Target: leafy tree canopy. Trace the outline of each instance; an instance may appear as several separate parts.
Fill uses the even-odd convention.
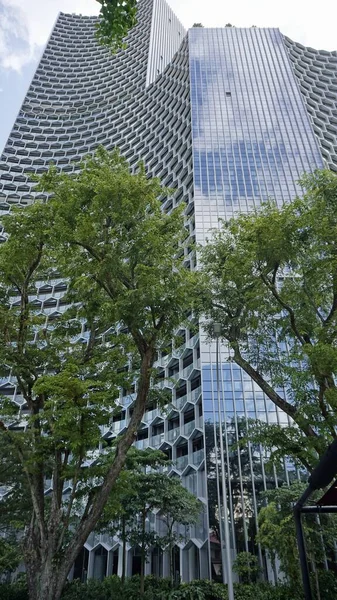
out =
[[[0,443],[4,456],[13,457],[13,470],[2,470],[4,484],[9,486],[8,500],[18,498],[22,511],[15,510],[7,527],[15,527],[15,520],[25,528],[22,546],[31,598],[58,600],[70,568],[89,534],[96,525],[111,494],[118,495],[127,474],[124,468],[128,452],[134,441],[155,377],[153,366],[158,350],[167,343],[193,306],[195,276],[184,267],[184,249],[186,234],[182,208],[174,209],[169,215],[162,212],[159,198],[170,194],[157,179],[149,179],[142,166],[132,175],[125,160],[116,152],[109,153],[101,148],[94,157],[87,159],[75,175],[60,174],[53,166],[41,179],[37,187],[51,194],[50,201],[15,210],[3,219],[8,239],[0,248],[0,355],[1,375],[9,381],[1,404]],[[99,451],[102,427],[108,428],[113,415],[121,409],[116,402],[120,387],[134,390],[133,413],[126,431],[114,444]],[[53,310],[46,324],[46,315],[36,297],[36,289],[61,279],[69,285],[58,310]],[[153,388],[151,400],[161,399],[160,391]],[[16,388],[16,401],[11,400]]]
[[[136,25],[137,19],[137,0],[96,0],[101,6],[99,15],[99,19],[97,27],[97,38],[101,44],[110,47],[112,52],[116,52],[118,49],[126,47],[123,40],[130,29]]]
[[[115,522],[111,525],[118,531],[118,535],[124,542],[128,541],[133,546],[139,546],[141,557],[141,573],[140,592],[144,592],[144,576],[145,562],[151,547],[156,546],[168,551],[169,556],[171,580],[173,581],[172,549],[175,543],[179,543],[185,538],[179,531],[179,526],[194,525],[201,516],[202,504],[192,493],[182,486],[180,478],[168,477],[166,473],[158,472],[146,472],[139,470],[132,470],[121,495],[120,508],[116,511],[108,503],[105,512],[105,518],[108,524],[112,518]],[[149,514],[154,510],[159,513],[162,520],[166,527],[166,531],[161,534],[149,527],[146,520]],[[152,457],[152,466],[164,464],[168,458],[159,451],[146,458],[149,465]]]
[[[295,590],[301,587],[301,576],[298,551],[296,540],[295,522],[293,516],[293,506],[305,489],[305,484],[295,483],[290,486],[284,486],[264,493],[268,500],[268,505],[261,509],[259,515],[259,531],[257,535],[257,541],[268,551],[273,563],[277,557],[280,562],[281,570],[288,577]],[[336,570],[334,550],[334,542],[337,531],[337,520],[335,515],[320,515],[319,520],[316,514],[307,514],[302,517],[309,565],[314,570],[323,568],[324,561],[328,559],[330,569]]]
[[[288,456],[311,470],[328,444],[336,436],[337,394],[335,382],[337,368],[337,175],[322,169],[302,178],[303,196],[280,208],[270,201],[250,215],[240,214],[223,225],[221,231],[216,232],[202,253],[207,288],[204,294],[204,307],[209,320],[208,330],[212,333],[212,321],[221,322],[223,338],[228,344],[232,358],[260,387],[270,401],[290,417],[290,427],[260,423],[255,431],[257,441],[263,442],[276,460]]]
[[[238,553],[233,563],[233,571],[239,576],[242,583],[248,584],[252,582],[256,582],[258,576],[261,570],[257,557],[251,553],[246,551]]]

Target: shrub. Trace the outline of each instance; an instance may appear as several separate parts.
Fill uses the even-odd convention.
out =
[[[227,586],[206,580],[199,580],[181,584],[177,589],[173,589],[169,579],[157,578],[149,575],[145,580],[145,593],[141,600],[228,600]],[[136,576],[126,579],[124,586],[118,576],[110,576],[101,581],[91,579],[86,583],[82,583],[77,580],[67,584],[61,600],[140,600],[140,577]],[[253,584],[234,584],[235,600],[303,600],[303,594],[301,590],[297,590],[287,585],[276,586],[261,582]],[[337,580],[333,572],[319,571],[320,600],[337,600]],[[28,593],[24,581],[11,584],[0,584],[0,600],[28,600]],[[319,600],[316,596],[316,585],[312,579],[312,590],[314,599]]]
[[[249,552],[239,552],[236,557],[233,564],[233,570],[239,577],[241,582],[247,584],[256,582],[258,576],[261,570],[256,556]]]
[[[189,583],[182,584],[178,589],[173,591],[169,597],[169,600],[228,600],[227,586],[206,580],[196,580]]]
[[[320,600],[336,600],[337,596],[337,579],[335,574],[331,571],[322,570],[317,572],[320,596]],[[315,600],[319,600],[317,593],[317,584],[316,579],[313,574],[311,577],[311,586],[313,594]]]
[[[90,579],[87,583],[81,583],[78,581],[71,582],[67,584],[62,600],[139,600],[140,580],[139,576],[135,576],[126,579],[123,586],[120,578],[114,575],[106,578],[102,581]],[[171,589],[170,580],[151,576],[147,576],[144,581],[145,585],[145,593],[142,600],[168,600]]]
[[[18,583],[6,584],[0,584],[0,596],[1,600],[28,600],[28,591],[25,582],[16,582]]]
[[[262,583],[250,584],[234,584],[235,594],[235,600],[302,600],[303,597],[293,593],[290,588],[286,585],[273,586],[272,584],[260,582]]]

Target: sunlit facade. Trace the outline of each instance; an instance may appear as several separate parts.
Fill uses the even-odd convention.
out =
[[[137,26],[129,33],[127,49],[114,56],[95,42],[95,18],[60,14],[1,157],[0,210],[6,212],[14,205],[31,203],[37,195],[29,178],[32,172],[42,173],[52,160],[67,173],[75,171],[81,158],[101,144],[109,149],[118,146],[133,168],[141,158],[150,174],[161,178],[163,184],[177,190],[172,198],[162,208],[169,212],[174,205],[185,201],[186,222],[192,241],[205,244],[211,228],[238,212],[249,212],[270,196],[280,204],[291,201],[299,191],[296,182],[302,173],[326,165],[337,171],[337,53],[310,50],[284,37],[278,29],[236,28],[185,30],[164,0],[140,0]],[[161,448],[173,462],[167,469],[168,476],[182,478],[183,484],[203,501],[204,511],[198,524],[181,532],[184,537],[174,550],[174,567],[185,581],[197,578],[221,578],[219,510],[218,506],[216,445],[218,392],[216,383],[215,344],[210,344],[194,321],[179,331],[181,344],[158,358],[157,367],[162,386],[172,393],[172,401],[164,412],[153,406],[146,411],[135,443],[138,448]],[[254,418],[287,424],[287,418],[232,361],[222,347],[220,363],[221,382],[219,389],[224,436],[228,492],[231,556],[246,549],[258,555],[266,577],[273,577],[264,556],[254,541],[261,492],[281,480],[287,481],[295,475],[285,464],[284,472],[270,475],[265,473],[262,449],[249,446],[238,453],[235,443],[244,433],[247,419]],[[122,572],[121,541],[92,533],[75,565],[71,576],[84,579]],[[60,314],[66,282],[59,278],[41,284],[32,298],[46,318],[46,325]],[[123,431],[128,422],[135,395],[121,390],[119,401],[121,410],[101,436],[108,441]],[[169,560],[158,548],[153,548],[146,567],[147,573],[168,576]],[[18,406],[22,400],[11,374],[0,382],[0,392],[11,396]],[[128,547],[128,575],[139,571],[140,558],[135,548]],[[151,515],[147,526],[164,532],[160,515]],[[186,249],[185,266],[195,268],[195,251]],[[85,338],[85,323],[80,334]]]

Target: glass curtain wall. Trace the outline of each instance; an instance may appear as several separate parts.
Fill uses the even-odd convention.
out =
[[[189,30],[189,46],[196,239],[197,243],[205,244],[211,235],[210,230],[218,227],[221,219],[228,219],[238,213],[252,211],[268,198],[274,199],[278,205],[291,201],[300,191],[296,182],[303,173],[323,166],[322,158],[284,44],[283,38],[278,29],[241,29],[240,28],[208,29],[196,28]],[[219,419],[222,423],[231,553],[233,559],[237,551],[250,551],[259,555],[262,564],[263,558],[254,541],[257,524],[257,513],[261,499],[261,491],[275,484],[276,474],[265,473],[262,448],[249,445],[238,452],[236,443],[245,433],[248,419],[261,419],[270,423],[277,422],[287,424],[287,415],[278,410],[253,381],[236,365],[231,362],[227,348],[221,345],[219,356],[219,386],[217,386],[216,359],[216,344],[210,344],[201,330],[201,365],[209,515],[210,566],[212,578],[221,579],[221,518],[222,510],[221,463],[219,449]],[[286,467],[281,478],[289,479],[289,471]],[[220,398],[220,412],[218,408],[218,394]]]

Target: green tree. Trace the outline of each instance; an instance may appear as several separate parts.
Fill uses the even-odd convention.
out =
[[[166,477],[161,487],[161,501],[158,507],[163,520],[165,522],[167,530],[166,534],[160,541],[160,545],[168,551],[171,583],[173,583],[174,579],[173,548],[176,543],[182,541],[183,537],[177,530],[178,525],[188,526],[196,524],[202,513],[202,504],[192,493],[182,486],[180,479]]]
[[[242,583],[247,584],[256,582],[258,576],[260,572],[260,568],[257,557],[249,552],[241,552],[237,554],[237,555],[233,563],[233,571],[239,576]]]
[[[37,285],[53,276],[57,262],[52,250],[50,230],[51,206],[36,204],[22,210],[17,210],[3,220],[9,240],[0,247],[0,279],[3,296],[0,312],[0,360],[2,376],[11,378],[16,386],[16,402],[4,395],[1,404],[1,423],[0,448],[3,460],[1,478],[8,490],[1,503],[0,512],[7,515],[4,524],[7,534],[18,528],[21,533],[21,547],[26,569],[30,598],[57,598],[61,591],[71,564],[65,566],[63,551],[72,535],[83,521],[93,505],[100,482],[104,481],[114,452],[98,455],[101,425],[108,426],[120,385],[127,386],[128,374],[119,373],[128,359],[127,352],[132,350],[131,341],[122,336],[109,346],[103,336],[109,325],[100,307],[99,293],[94,294],[80,305],[74,306],[45,326],[45,319],[34,302]],[[81,335],[82,319],[87,323],[88,343],[84,344]],[[70,494],[63,495],[65,485],[68,480],[72,481]]]
[[[0,580],[3,581],[5,577],[5,579],[10,579],[11,575],[17,568],[22,560],[22,556],[19,549],[16,539],[8,539],[0,538]]]
[[[264,444],[275,460],[282,460],[287,456],[311,470],[336,434],[337,392],[335,382],[337,370],[337,247],[336,242],[337,220],[337,176],[331,172],[322,170],[302,177],[303,196],[280,208],[271,201],[252,214],[238,216],[223,224],[222,230],[216,233],[203,252],[203,260],[207,285],[213,292],[204,292],[204,307],[210,321],[219,321],[222,326],[222,334],[230,350],[231,358],[258,384],[269,400],[289,416],[293,425],[282,427],[276,424],[257,424],[250,432],[251,439]]]
[[[135,476],[133,480],[132,491],[126,499],[125,504],[127,512],[129,517],[127,523],[125,538],[131,545],[140,548],[140,556],[141,560],[140,569],[140,595],[144,595],[144,588],[145,566],[150,548],[156,545],[158,536],[156,532],[147,526],[147,518],[152,511],[160,505],[162,496],[162,486],[168,475],[154,472],[155,473],[141,473]]]
[[[54,196],[45,204],[37,203],[3,218],[8,241],[0,246],[0,361],[3,376],[12,375],[23,403],[21,407],[5,398],[2,403],[1,438],[12,450],[21,475],[11,494],[24,482],[24,495],[29,499],[22,547],[31,600],[58,600],[73,562],[102,514],[106,502],[123,484],[123,468],[143,415],[154,373],[152,368],[158,349],[169,340],[191,306],[194,276],[185,269],[181,254],[186,236],[181,209],[174,209],[170,215],[162,214],[159,196],[168,194],[157,179],[148,179],[142,166],[135,175],[130,174],[127,164],[116,152],[110,154],[100,149],[95,157],[87,160],[77,174],[71,177],[57,173],[53,167],[43,176],[39,186]],[[100,427],[109,425],[120,387],[130,389],[132,383],[136,385],[133,413],[125,434],[111,447],[99,453]],[[68,294],[63,301],[71,304],[64,314],[54,314],[47,327],[34,298],[35,287],[54,278],[56,273],[69,278]],[[66,482],[70,492],[65,495]]]
[[[125,47],[123,41],[129,30],[135,26],[137,21],[137,0],[95,0],[101,5],[96,33],[98,41],[102,44],[110,47],[111,51],[115,52],[120,49]]]
[[[262,508],[259,513],[259,531],[257,535],[257,539],[261,546],[267,550],[275,568],[275,561],[277,556],[282,571],[286,575],[294,589],[301,589],[301,577],[294,519],[292,513],[293,506],[305,489],[305,484],[299,483],[293,483],[290,487],[284,486],[264,493],[268,500],[268,505]],[[330,568],[336,570],[334,551],[334,543],[337,531],[337,521],[335,516],[329,515],[320,515],[319,522],[316,515],[307,514],[303,518],[303,524],[308,560],[314,574],[322,568],[324,560],[328,559]]]
[[[29,518],[31,510],[31,504],[27,490],[26,482],[23,476],[21,467],[16,454],[11,444],[8,444],[3,433],[0,431],[0,580],[9,579],[22,561],[22,552],[20,543],[20,539],[23,529]]]
[[[182,486],[180,479],[168,477],[165,473],[151,472],[147,473],[134,470],[130,475],[127,486],[122,496],[120,505],[118,533],[122,540],[140,548],[141,563],[140,568],[140,595],[144,594],[144,585],[145,565],[150,550],[154,545],[169,552],[171,582],[173,582],[173,575],[172,553],[174,544],[182,540],[182,536],[176,530],[176,525],[190,525],[196,523],[201,514],[201,503],[197,498]],[[149,527],[147,521],[149,515],[153,510],[158,510],[166,527],[166,533],[162,536],[156,531]],[[155,461],[167,462],[167,458],[154,456]]]
[[[167,455],[158,450],[147,449],[140,451],[135,448],[130,448],[125,465],[128,473],[123,473],[123,485],[120,489],[119,495],[114,494],[110,496],[98,525],[98,529],[105,531],[112,535],[117,535],[123,541],[122,564],[122,573],[121,580],[124,585],[126,573],[126,545],[128,541],[143,545],[142,554],[144,560],[142,564],[142,582],[144,582],[144,574],[145,560],[147,552],[146,543],[148,539],[145,528],[145,521],[140,522],[142,526],[140,529],[138,514],[145,510],[146,514],[151,511],[156,493],[161,498],[161,488],[159,484],[163,482],[163,477],[157,478],[156,474],[151,472],[147,474],[148,469],[156,469],[168,463]],[[156,541],[153,535],[149,542]],[[133,535],[135,540],[130,539]],[[133,534],[135,529],[137,533]]]

